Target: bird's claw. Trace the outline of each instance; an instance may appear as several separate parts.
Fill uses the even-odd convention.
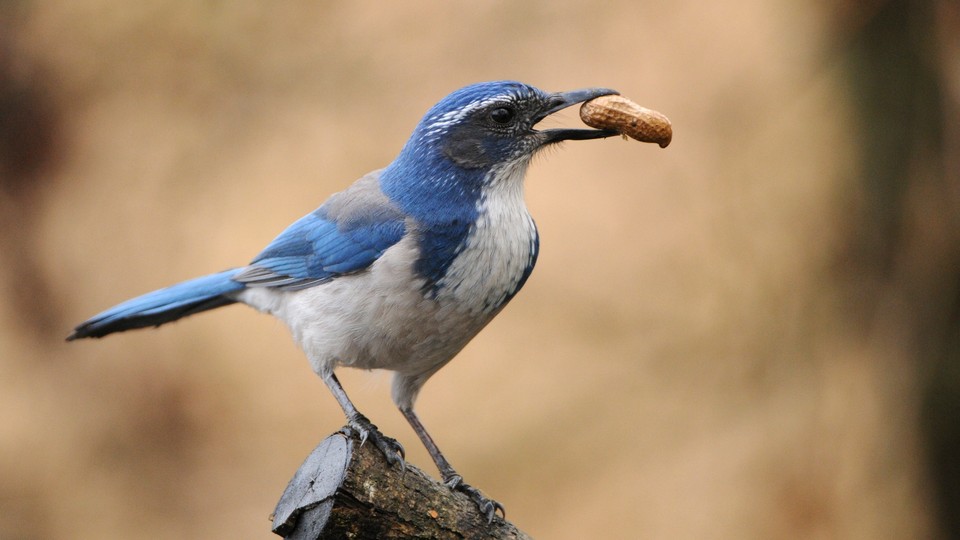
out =
[[[455,489],[464,493],[476,504],[481,514],[485,516],[488,523],[492,523],[497,511],[505,518],[505,510],[502,504],[494,500],[486,498],[479,490],[461,481]]]
[[[444,484],[448,487],[453,490],[457,490],[459,486],[463,483],[462,477],[458,474],[454,474],[443,477]]]
[[[463,482],[462,477],[458,474],[453,473],[444,477],[444,483],[452,489],[463,493],[469,497],[477,506],[481,514],[485,516],[488,523],[491,523],[498,512],[500,513],[501,517],[505,518],[505,509],[502,504],[486,497],[477,489]]]
[[[358,415],[358,417],[349,419],[348,424],[343,431],[348,437],[355,433],[359,438],[361,446],[369,440],[378,448],[390,465],[399,464],[401,471],[405,470],[405,451],[402,445],[396,440],[383,434],[378,428],[363,415]]]

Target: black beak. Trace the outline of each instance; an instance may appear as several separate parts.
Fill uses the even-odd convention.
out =
[[[602,96],[620,94],[616,90],[601,88],[590,88],[551,94],[545,102],[544,110],[534,119],[538,122],[547,116],[573,105],[587,101]],[[570,129],[562,128],[541,131],[540,135],[544,138],[543,145],[568,140],[583,140],[609,137],[619,134],[613,130],[583,129]]]

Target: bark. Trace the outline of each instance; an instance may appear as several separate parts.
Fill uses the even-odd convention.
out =
[[[403,471],[397,466],[391,466],[372,444],[362,444],[338,431],[322,441],[299,468],[281,498],[273,515],[273,532],[285,538],[306,540],[343,538],[366,539],[530,539],[527,535],[497,515],[491,524],[480,514],[475,504],[465,496],[432,479],[408,462]]]

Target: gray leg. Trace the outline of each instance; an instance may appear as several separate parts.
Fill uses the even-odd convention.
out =
[[[463,482],[462,477],[454,470],[424,427],[412,408],[401,407],[400,410],[423,443],[436,465],[445,484],[452,489],[463,492],[476,503],[482,514],[486,516],[488,521],[492,521],[497,511],[505,516],[504,507],[499,503],[487,498],[477,489]]]
[[[328,375],[324,375],[322,378],[342,408],[346,416],[349,427],[358,433],[362,444],[369,439],[383,454],[389,464],[399,463],[403,468],[405,454],[402,445],[394,439],[383,435],[373,423],[358,411],[345,392],[342,386],[332,371]]]

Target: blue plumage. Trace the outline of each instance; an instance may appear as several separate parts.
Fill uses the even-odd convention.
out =
[[[234,269],[187,281],[128,300],[93,317],[77,327],[67,339],[71,340],[85,337],[101,337],[108,334],[135,328],[160,325],[196,313],[236,302],[224,295],[243,289],[243,285],[231,279],[240,271]]]
[[[294,278],[278,285],[275,279],[273,285],[292,289],[320,284],[337,276],[364,269],[401,238],[404,232],[404,222],[399,219],[371,222],[338,223],[328,218],[322,208],[297,221],[282,233],[250,263],[252,270],[240,276],[239,280],[251,285],[269,286],[270,280],[252,278],[257,275],[265,275],[257,271],[269,271],[269,275],[282,278]]]
[[[462,481],[427,434],[412,408],[421,386],[475,336],[523,286],[537,261],[540,237],[523,201],[523,179],[532,155],[544,147],[560,141],[600,138],[615,135],[614,131],[585,129],[536,130],[534,126],[544,117],[570,105],[615,92],[607,89],[590,89],[564,93],[547,93],[514,80],[474,84],[453,92],[428,111],[392,164],[365,176],[283,231],[248,266],[194,279],[126,301],[77,326],[69,340],[164,324],[195,313],[239,302],[282,318],[345,412],[349,426],[374,443],[392,463],[403,457],[399,443],[381,433],[353,406],[332,371],[340,365],[394,370],[393,399],[432,455],[447,485],[467,493],[490,519],[502,507]]]

